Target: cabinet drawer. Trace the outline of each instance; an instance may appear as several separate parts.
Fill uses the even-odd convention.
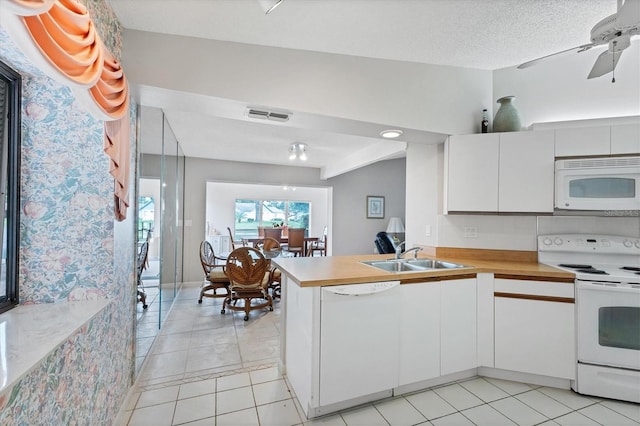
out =
[[[565,298],[574,299],[575,295],[575,287],[573,283],[548,281],[537,281],[509,279],[495,279],[494,292],[500,294],[500,297],[510,297],[508,295],[521,295],[538,296],[550,298]]]

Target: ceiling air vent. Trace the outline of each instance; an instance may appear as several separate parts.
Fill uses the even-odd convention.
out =
[[[247,117],[255,119],[265,119],[274,121],[285,122],[289,120],[291,113],[281,112],[276,112],[251,108],[247,108]]]

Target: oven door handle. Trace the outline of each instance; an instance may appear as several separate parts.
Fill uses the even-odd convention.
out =
[[[612,284],[613,285],[609,285],[596,283],[582,282],[577,282],[576,286],[578,290],[582,289],[587,290],[612,292],[623,293],[640,293],[640,288],[636,287],[625,286]]]

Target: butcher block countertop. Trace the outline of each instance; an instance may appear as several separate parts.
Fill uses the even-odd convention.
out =
[[[508,256],[499,256],[500,260],[479,256],[458,257],[449,253],[445,256],[440,255],[436,256],[425,255],[421,253],[418,258],[435,258],[464,265],[469,267],[456,269],[443,269],[423,271],[394,273],[385,271],[360,263],[360,261],[393,259],[395,255],[385,254],[315,257],[276,258],[272,260],[282,272],[301,287],[327,286],[396,280],[400,280],[402,284],[469,277],[479,273],[494,273],[497,278],[512,278],[573,283],[575,275],[571,273],[550,266],[527,260],[522,260],[517,257],[510,261]],[[407,258],[413,258],[410,253]]]

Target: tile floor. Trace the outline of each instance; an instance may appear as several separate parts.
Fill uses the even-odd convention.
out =
[[[313,420],[306,420],[295,396],[277,370],[276,363],[279,351],[279,311],[277,302],[274,312],[253,311],[248,322],[243,321],[241,312],[220,315],[220,299],[205,299],[202,305],[197,304],[198,286],[186,285],[178,294],[173,308],[154,342],[134,388],[121,413],[120,423],[127,426],[148,425],[261,425],[343,425],[433,425],[437,426],[454,425],[640,425],[640,405],[616,401],[585,397],[569,391],[489,378],[475,378],[375,402]]]

